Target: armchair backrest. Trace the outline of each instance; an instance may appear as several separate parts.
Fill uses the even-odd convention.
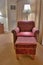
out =
[[[23,32],[26,31],[32,31],[32,28],[36,26],[35,25],[34,21],[18,21],[17,26],[21,29],[19,30]]]

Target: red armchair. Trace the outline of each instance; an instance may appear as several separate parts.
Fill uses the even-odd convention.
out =
[[[16,41],[17,37],[28,37],[26,36],[30,37],[34,37],[38,38],[36,36],[38,35],[36,34],[40,32],[35,28],[35,24],[34,21],[18,21],[17,23],[17,27],[14,31],[13,29],[12,31],[14,38],[14,43]]]

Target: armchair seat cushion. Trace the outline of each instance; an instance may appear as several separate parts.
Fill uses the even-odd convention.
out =
[[[24,37],[22,36],[27,37],[25,36],[29,37],[27,36],[32,37],[34,37],[34,34],[31,32],[21,32],[17,33],[18,38],[19,37]]]

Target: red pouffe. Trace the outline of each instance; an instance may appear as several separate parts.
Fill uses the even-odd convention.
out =
[[[25,54],[30,55],[34,60],[36,53],[37,42],[35,38],[36,37],[17,37],[17,39],[15,43],[15,49],[17,58],[19,58],[19,54]]]

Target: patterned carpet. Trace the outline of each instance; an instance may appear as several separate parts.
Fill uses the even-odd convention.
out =
[[[14,35],[10,34],[5,34],[1,36],[0,37],[0,65],[43,65],[43,46],[41,46],[38,42],[37,47],[37,51],[35,59],[33,60],[28,56],[24,55],[26,56],[20,56],[20,59],[18,60],[17,61],[16,56],[14,46],[12,40],[13,37],[12,36]],[[6,41],[6,39],[7,39],[7,40]]]

